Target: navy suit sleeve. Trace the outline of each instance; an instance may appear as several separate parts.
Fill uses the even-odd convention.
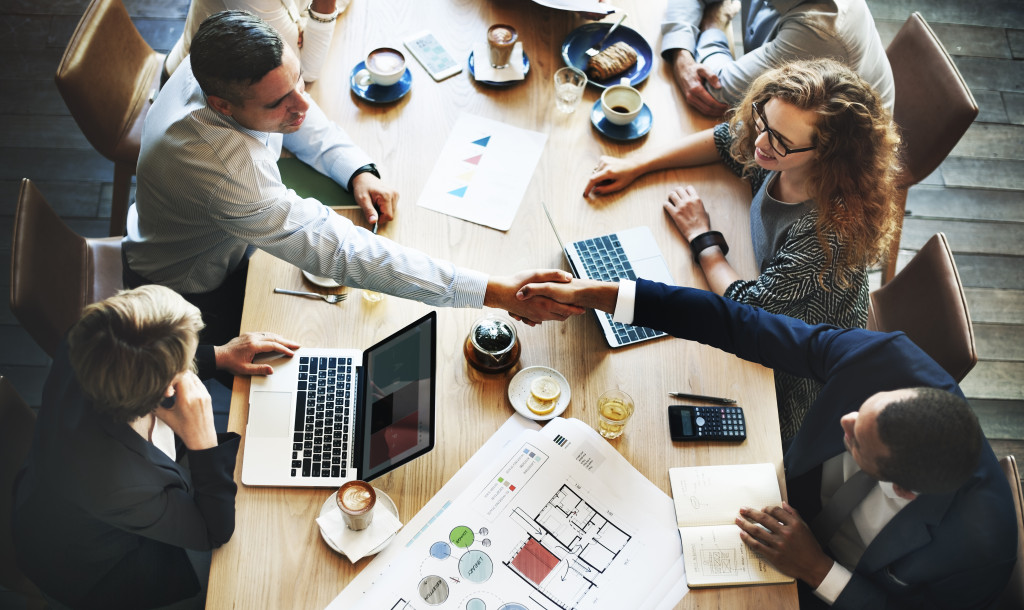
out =
[[[215,346],[211,344],[200,344],[197,348],[195,359],[197,374],[202,380],[210,379],[216,373]]]

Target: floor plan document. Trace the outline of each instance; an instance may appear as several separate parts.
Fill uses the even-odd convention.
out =
[[[589,426],[577,420],[556,418],[540,430],[524,430],[496,447],[490,440],[467,465],[477,475],[460,489],[444,488],[403,530],[384,553],[372,562],[329,607],[336,608],[419,610],[434,608],[469,610],[564,610],[673,607],[686,592],[681,553],[671,499],[646,479]]]

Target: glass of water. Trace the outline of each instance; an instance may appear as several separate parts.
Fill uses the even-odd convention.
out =
[[[563,67],[555,72],[554,77],[556,107],[558,111],[568,114],[574,112],[582,97],[583,92],[587,82],[587,77],[582,71],[571,67]]]

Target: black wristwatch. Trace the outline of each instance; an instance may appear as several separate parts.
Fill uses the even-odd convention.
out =
[[[700,254],[703,250],[716,245],[721,249],[723,256],[728,254],[729,248],[724,236],[719,231],[708,231],[697,236],[690,241],[690,248],[694,261],[699,264]]]
[[[363,173],[371,173],[379,179],[381,176],[374,163],[369,163],[355,170],[350,178],[348,182],[347,189],[350,193],[352,190],[352,183],[355,177]]]

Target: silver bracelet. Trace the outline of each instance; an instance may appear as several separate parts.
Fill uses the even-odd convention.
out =
[[[320,23],[330,23],[335,22],[339,14],[339,11],[335,10],[334,13],[330,14],[328,18],[320,17],[318,13],[314,12],[312,9],[312,3],[311,1],[307,7],[306,6],[306,11],[310,19]]]

